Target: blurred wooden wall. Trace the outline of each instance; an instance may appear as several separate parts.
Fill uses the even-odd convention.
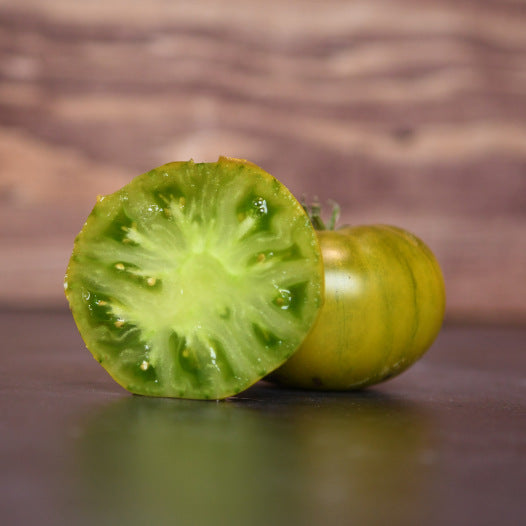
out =
[[[171,160],[214,160],[221,154],[251,159],[285,183],[295,193],[337,199],[344,209],[344,223],[390,222],[411,230],[429,243],[443,266],[448,290],[448,321],[526,322],[526,2],[519,0],[365,0],[361,1],[255,0],[138,1],[126,0],[0,0],[0,306],[64,306],[62,279],[73,240],[99,194],[110,193],[136,175]]]

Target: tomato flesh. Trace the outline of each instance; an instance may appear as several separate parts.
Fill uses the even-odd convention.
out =
[[[307,216],[301,206],[280,182],[253,164],[235,159],[220,158],[217,163],[170,163],[137,177],[117,192],[99,199],[76,240],[65,278],[65,290],[75,320],[88,349],[117,382],[133,393],[145,395],[205,399],[220,399],[240,392],[279,366],[294,352],[309,330],[321,305],[323,296],[323,268],[318,240]]]

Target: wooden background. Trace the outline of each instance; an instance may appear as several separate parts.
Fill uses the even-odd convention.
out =
[[[64,308],[62,279],[73,241],[98,195],[111,192],[142,172],[171,160],[215,160],[222,154],[253,160],[282,181],[295,193],[338,199],[344,210],[345,223],[389,222],[412,230],[430,245],[443,266],[448,293],[447,320],[454,322],[526,323],[526,2],[518,0],[373,0],[361,1],[203,0],[179,2],[167,0],[0,0],[0,306]]]

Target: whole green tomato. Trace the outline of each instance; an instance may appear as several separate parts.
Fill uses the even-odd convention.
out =
[[[370,225],[318,231],[325,271],[325,302],[312,329],[296,353],[272,375],[271,379],[283,385],[302,388],[326,390],[351,390],[378,383],[401,373],[422,356],[436,338],[443,321],[445,305],[445,288],[442,272],[432,252],[420,239],[403,229],[385,225]]]

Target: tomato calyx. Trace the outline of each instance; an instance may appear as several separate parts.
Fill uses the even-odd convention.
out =
[[[315,230],[335,230],[337,221],[338,221],[340,214],[340,206],[335,201],[331,200],[328,201],[332,208],[331,216],[326,224],[321,215],[322,210],[322,206],[317,198],[314,198],[314,201],[310,205],[306,203],[305,196],[300,203],[308,215],[308,216]]]

